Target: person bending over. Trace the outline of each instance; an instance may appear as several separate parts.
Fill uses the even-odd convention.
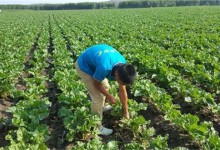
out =
[[[118,83],[119,87],[119,96],[125,118],[129,119],[128,104],[127,105],[128,98],[126,89],[126,85],[132,84],[135,79],[136,75],[136,71],[134,66],[130,64],[127,64],[125,59],[117,50],[110,46],[105,44],[97,44],[99,45],[94,45],[86,49],[82,53],[78,58],[75,64],[76,69],[77,73],[84,83],[87,90],[92,100],[91,105],[91,112],[96,113],[100,115],[101,119],[103,118],[103,112],[111,109],[112,107],[110,105],[104,106],[106,100],[111,104],[116,104],[116,98],[109,93],[110,86],[107,80],[114,80]],[[109,129],[102,126],[101,122],[99,129],[101,135],[109,135],[114,131],[111,129]]]

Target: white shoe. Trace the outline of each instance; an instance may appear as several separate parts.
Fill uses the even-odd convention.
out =
[[[101,126],[99,130],[100,130],[100,134],[106,136],[112,134],[113,130],[111,129],[106,128],[102,126]]]
[[[112,106],[110,105],[105,106],[103,108],[103,112],[106,112],[112,110]]]

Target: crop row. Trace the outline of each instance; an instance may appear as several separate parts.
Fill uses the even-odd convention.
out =
[[[75,149],[84,148],[89,148],[110,149],[114,148],[118,149],[119,145],[119,141],[110,141],[106,144],[102,144],[102,141],[96,136],[98,135],[97,124],[99,123],[99,119],[94,115],[89,112],[90,103],[89,103],[85,89],[82,83],[78,78],[75,71],[74,66],[73,60],[71,59],[72,53],[66,49],[68,43],[67,43],[60,33],[62,32],[58,28],[54,27],[54,31],[53,32],[56,39],[54,40],[55,46],[54,56],[55,60],[55,66],[56,70],[55,75],[55,80],[58,84],[63,93],[59,95],[59,101],[62,106],[59,111],[59,115],[63,118],[65,127],[68,131],[67,136],[67,141],[78,141],[76,145],[71,148]],[[138,104],[134,101],[130,99],[130,110],[133,117],[130,121],[125,120],[119,125],[125,128],[130,128],[135,139],[129,143],[123,143],[125,148],[139,148],[156,147],[160,148],[166,146],[166,138],[159,136],[153,139],[154,132],[153,128],[147,128],[149,122],[144,119],[143,117],[139,116],[137,112],[142,109],[146,109],[146,106],[143,104]],[[122,114],[121,105],[116,105],[112,114],[117,116],[120,114]],[[77,140],[88,140],[91,138],[91,134],[95,138],[87,142],[80,142]],[[113,94],[116,95],[116,90],[112,90]],[[60,42],[55,42],[58,40]],[[55,23],[58,24],[58,22]],[[93,128],[93,130],[90,129]]]
[[[5,138],[11,143],[5,149],[24,149],[28,147],[32,149],[46,149],[46,145],[45,143],[49,137],[49,131],[47,125],[42,122],[49,114],[49,108],[51,104],[46,96],[45,96],[48,91],[46,85],[46,80],[48,80],[48,76],[41,73],[43,72],[48,65],[46,61],[49,56],[47,50],[48,43],[47,40],[47,32],[42,32],[39,38],[37,47],[34,50],[32,56],[26,63],[28,63],[29,67],[23,69],[23,70],[20,74],[19,84],[23,84],[24,89],[20,90],[21,89],[16,89],[17,97],[19,93],[19,100],[15,106],[9,108],[8,112],[12,113],[12,117],[11,121],[15,129],[10,130]],[[41,29],[46,31],[46,25]]]
[[[1,16],[1,20],[0,39],[1,42],[0,46],[1,58],[0,56],[1,61],[0,65],[1,65],[0,69],[1,77],[0,92],[1,96],[6,97],[10,95],[15,89],[13,83],[15,83],[20,73],[23,69],[23,64],[29,51],[34,45],[33,40],[34,42],[37,38],[38,33],[42,22],[39,19],[37,23],[37,21],[29,15],[25,17],[25,19],[18,15],[9,15],[4,16]],[[35,22],[32,26],[27,20],[28,18],[31,23]]]

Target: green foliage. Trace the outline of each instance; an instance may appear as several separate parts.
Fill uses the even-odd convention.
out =
[[[128,130],[133,136],[129,144],[116,141],[102,142],[98,137],[98,130],[97,125],[100,121],[99,117],[90,113],[90,102],[85,88],[75,71],[74,62],[82,51],[93,44],[104,43],[110,44],[120,51],[126,58],[128,62],[137,66],[138,78],[131,87],[132,96],[142,97],[153,104],[164,115],[164,119],[189,134],[193,141],[200,145],[200,149],[219,149],[220,145],[219,136],[212,123],[200,120],[196,115],[181,113],[181,105],[176,104],[177,101],[187,103],[195,109],[205,109],[214,116],[220,115],[220,106],[216,100],[219,95],[220,72],[219,62],[220,58],[219,47],[219,7],[179,7],[177,8],[134,9],[120,10],[70,11],[52,11],[48,12],[34,11],[3,12],[0,17],[1,22],[0,49],[1,54],[0,69],[0,97],[4,99],[10,97],[19,98],[19,102],[8,110],[13,115],[12,124],[16,129],[11,129],[6,138],[11,143],[4,149],[48,149],[46,143],[50,135],[49,128],[44,122],[49,115],[51,104],[46,96],[50,94],[48,93],[47,81],[54,81],[58,87],[59,91],[56,95],[56,101],[59,106],[59,115],[67,132],[66,139],[74,143],[73,149],[120,149],[122,144],[126,149],[168,149],[167,141],[168,137],[155,136],[155,129],[149,126],[150,121],[139,115],[139,110],[146,110],[148,104],[136,102],[130,98],[128,102],[131,120],[122,119],[123,113],[119,100],[110,114],[119,121],[119,131]],[[21,79],[26,89],[22,90],[15,89],[15,84]],[[111,93],[118,99],[116,85],[112,85]],[[42,73],[47,67],[52,67],[46,76]],[[153,6],[158,6],[158,1],[151,1]],[[0,124],[5,125],[4,119],[0,119]],[[34,54],[28,53],[35,48]],[[166,1],[159,1],[166,6]],[[184,5],[190,5],[188,0]],[[200,1],[202,5],[208,2]]]
[[[90,141],[85,143],[83,142],[77,142],[77,145],[72,148],[72,150],[82,150],[86,149],[95,150],[99,149],[100,150],[118,150],[119,148],[117,142],[118,141],[111,141],[106,144],[103,144],[102,141],[101,142],[99,138],[96,138],[91,140]]]
[[[87,137],[89,135],[95,136],[99,133],[98,126],[100,123],[100,117],[99,117],[96,115],[90,113],[89,108],[83,106],[81,107],[77,107],[73,112],[68,109],[64,107],[62,107],[59,111],[59,116],[64,118],[64,125],[65,127],[68,131],[67,136],[67,140],[70,141],[76,140],[78,135],[78,138],[82,138],[84,140],[88,140]],[[79,135],[79,134],[83,136],[82,137],[80,136]]]
[[[34,130],[35,131],[30,131],[24,127],[20,127],[17,131],[10,131],[10,132],[6,137],[7,140],[9,140],[11,145],[5,148],[7,149],[31,149],[29,150],[35,149],[39,149],[46,150],[47,148],[46,144],[44,143],[50,138],[46,135],[48,135],[48,130],[46,126],[44,125],[37,125]]]

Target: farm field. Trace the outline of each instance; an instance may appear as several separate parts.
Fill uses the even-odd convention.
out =
[[[202,6],[204,7],[184,7],[162,8],[132,9],[54,11],[1,11],[0,16],[0,126],[0,149],[95,149],[118,149],[122,150],[141,149],[220,149],[220,62],[220,7]],[[99,136],[97,127],[98,117],[90,113],[90,101],[84,86],[75,72],[74,62],[82,51],[89,46],[100,43],[105,43],[111,45],[122,53],[128,61],[136,66],[138,73],[138,77],[134,84],[128,87],[130,120],[123,119],[120,102],[113,106],[113,110],[104,113],[104,118],[103,122],[105,126],[113,129],[113,134],[109,136]],[[111,86],[111,92],[117,97],[117,85],[112,81]]]

